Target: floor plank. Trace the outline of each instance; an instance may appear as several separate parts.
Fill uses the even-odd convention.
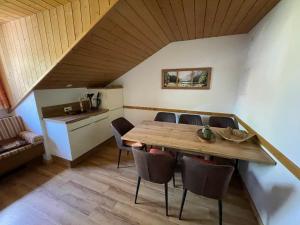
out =
[[[98,151],[75,168],[66,168],[58,163],[54,163],[47,165],[39,165],[21,168],[10,174],[0,178],[0,225],[17,225],[21,224],[28,225],[47,225],[72,224],[76,225],[91,224],[136,225],[140,224],[153,225],[175,225],[182,224],[191,225],[196,224],[209,225],[218,224],[218,211],[217,201],[188,193],[183,215],[183,220],[179,222],[177,218],[181,200],[182,188],[180,174],[176,174],[176,181],[178,185],[175,189],[170,181],[169,188],[169,217],[165,217],[164,202],[164,187],[160,185],[142,181],[138,199],[138,204],[134,204],[134,197],[136,181],[136,173],[132,156],[124,154],[121,161],[121,168],[116,168],[117,151],[114,140],[112,139],[100,146]],[[239,177],[235,176],[232,181],[227,195],[224,201],[223,212],[223,225],[239,225],[242,220],[244,225],[256,225],[257,223],[244,191]]]

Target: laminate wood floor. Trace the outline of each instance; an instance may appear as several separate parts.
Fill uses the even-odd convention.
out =
[[[131,224],[160,225],[193,224],[218,225],[218,212],[217,201],[198,196],[189,192],[186,201],[182,221],[177,220],[182,194],[182,187],[180,174],[176,174],[177,187],[173,188],[172,182],[169,183],[169,217],[165,217],[164,200],[164,187],[160,185],[142,181],[138,199],[138,204],[134,205],[134,197],[136,185],[136,174],[133,160],[131,155],[122,154],[121,168],[116,168],[117,151],[114,141],[111,139],[100,146],[98,151],[76,167],[71,169],[57,163],[46,165],[39,165],[22,168],[7,176],[0,178],[0,225],[71,225],[109,224],[116,225]],[[223,205],[223,225],[253,225],[257,223],[238,176],[235,176],[230,184],[230,188]]]

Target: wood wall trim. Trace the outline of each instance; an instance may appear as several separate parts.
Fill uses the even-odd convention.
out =
[[[261,145],[265,147],[278,161],[282,164],[293,174],[299,179],[300,179],[300,169],[297,165],[284,155],[281,151],[276,148],[262,136],[258,133],[245,122],[242,119],[235,115],[236,120],[249,132],[251,132],[255,133]]]
[[[209,115],[225,116],[234,117],[236,121],[248,131],[248,132],[255,133],[258,139],[260,144],[264,147],[282,164],[295,176],[299,179],[300,179],[300,169],[297,165],[284,155],[281,151],[276,148],[262,136],[252,128],[245,122],[237,116],[235,114],[225,113],[215,112],[197,111],[178,109],[160,108],[154,107],[132,106],[124,105],[123,107],[126,109],[144,110],[153,111],[171,112],[180,113],[186,113],[204,115]]]
[[[213,116],[211,115],[219,116],[230,117],[234,117],[234,114],[224,113],[215,112],[199,111],[188,110],[180,109],[162,108],[155,107],[151,107],[135,106],[130,106],[124,105],[123,108],[130,109],[144,110],[151,111],[171,112],[178,113],[186,113],[193,114],[206,115]]]

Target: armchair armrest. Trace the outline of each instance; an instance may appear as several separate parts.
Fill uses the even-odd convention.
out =
[[[43,142],[43,136],[41,135],[36,134],[30,131],[23,131],[19,133],[19,136],[26,141],[31,144],[38,144]]]

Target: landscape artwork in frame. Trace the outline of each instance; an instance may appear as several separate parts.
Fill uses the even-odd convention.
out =
[[[210,89],[211,72],[211,68],[210,67],[206,67],[204,68],[197,68],[175,69],[163,69],[162,72],[162,88],[165,89]]]

